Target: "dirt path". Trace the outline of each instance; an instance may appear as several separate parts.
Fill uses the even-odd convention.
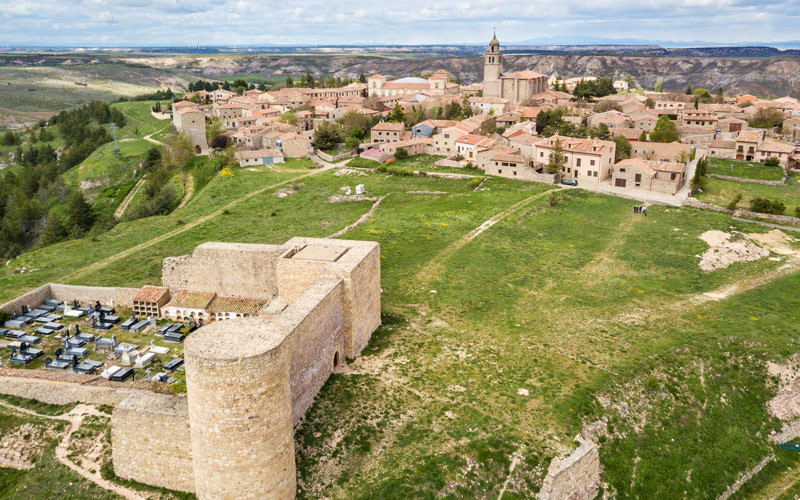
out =
[[[163,142],[152,138],[153,135],[161,133],[161,132],[167,128],[168,127],[163,127],[163,128],[157,131],[147,135],[143,137],[143,139],[149,142],[166,147],[166,144]]]
[[[156,237],[77,270],[60,278],[64,282],[72,281],[90,272],[100,269],[114,262],[124,259],[137,252],[166,240],[184,232],[188,231],[230,210],[239,204],[272,189],[288,184],[298,182],[296,181],[336,168],[329,164],[324,167],[299,176],[260,188],[234,200],[229,203],[206,215],[198,218],[166,233]]]
[[[106,490],[111,491],[129,500],[146,500],[146,498],[140,495],[135,491],[110,482],[102,478],[99,472],[100,468],[100,463],[92,463],[93,472],[74,463],[68,457],[70,453],[70,445],[73,433],[80,428],[86,416],[97,416],[106,418],[110,416],[98,411],[94,406],[81,404],[65,414],[56,416],[43,415],[30,410],[13,405],[4,401],[0,401],[0,405],[18,412],[50,420],[64,421],[69,423],[69,428],[55,449],[55,454],[58,461],[89,481]]]
[[[551,194],[555,190],[549,190],[526,198],[514,204],[493,216],[489,219],[473,230],[441,251],[424,267],[417,274],[413,281],[420,289],[425,286],[436,277],[442,274],[445,269],[444,262],[477,237],[497,223],[516,212],[535,200]]]
[[[178,210],[184,207],[189,202],[192,197],[194,193],[195,187],[195,183],[193,175],[189,175],[186,186],[186,191],[184,196],[182,200],[176,209]]]
[[[773,500],[783,494],[788,490],[800,482],[800,464],[796,467],[788,470],[775,477],[772,482],[764,486],[751,496],[751,500]]]
[[[126,196],[121,203],[114,213],[114,217],[119,220],[127,209],[132,200],[145,182],[145,177],[143,176],[135,185],[131,190]]]

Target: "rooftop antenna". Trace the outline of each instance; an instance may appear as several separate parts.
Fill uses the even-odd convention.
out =
[[[112,127],[114,138],[114,155],[119,157],[120,153],[118,144],[117,131],[117,127],[115,123],[112,123]]]

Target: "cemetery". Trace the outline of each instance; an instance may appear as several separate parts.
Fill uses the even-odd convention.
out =
[[[293,498],[296,488],[294,429],[330,375],[347,360],[358,356],[380,324],[380,251],[376,242],[293,237],[283,245],[203,243],[190,255],[164,259],[161,287],[145,287],[141,290],[46,284],[0,307],[11,316],[3,328],[9,355],[2,358],[0,393],[39,400],[49,404],[83,403],[115,405],[111,423],[113,465],[116,476],[155,486],[194,493],[200,498],[260,498],[266,490],[274,498]],[[147,439],[140,439],[141,420],[149,422]],[[134,303],[139,311],[153,312],[153,316],[136,316]],[[248,443],[248,453],[242,454],[242,443]]]

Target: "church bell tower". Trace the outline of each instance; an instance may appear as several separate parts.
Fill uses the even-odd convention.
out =
[[[500,77],[503,70],[502,66],[503,54],[500,49],[500,45],[495,33],[484,56],[484,68],[483,91],[483,96],[488,97],[502,97],[502,87]]]

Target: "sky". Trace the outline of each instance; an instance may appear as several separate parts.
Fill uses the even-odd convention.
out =
[[[495,26],[499,40],[505,44],[534,39],[556,43],[598,43],[595,39],[627,39],[682,42],[701,41],[719,43],[763,42],[770,43],[800,39],[800,0],[558,0],[462,0],[458,1],[408,0],[401,2],[378,0],[265,0],[8,0],[0,11],[0,45],[131,46],[288,45],[327,44],[429,44],[484,43],[490,39]]]

